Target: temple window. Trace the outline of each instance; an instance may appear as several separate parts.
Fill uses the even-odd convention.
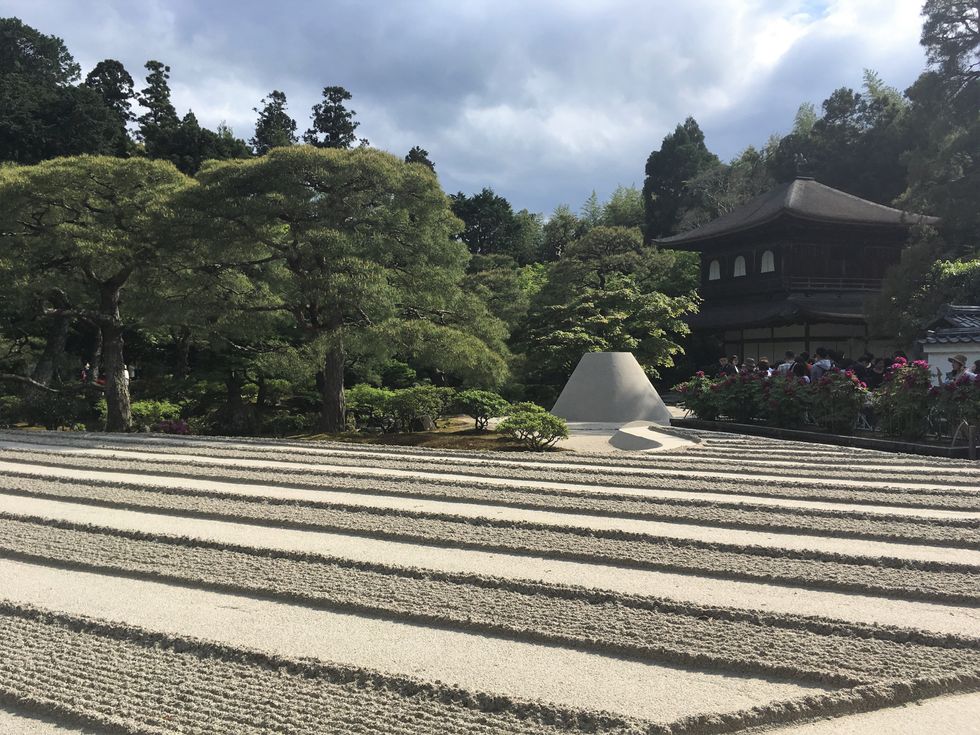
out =
[[[773,252],[771,250],[767,250],[762,253],[760,272],[765,273],[775,272],[775,261]]]
[[[742,277],[746,276],[746,261],[744,256],[739,255],[735,259],[734,264],[733,277]]]
[[[718,260],[712,260],[709,265],[708,279],[709,281],[720,280],[721,276],[721,271],[720,264]]]

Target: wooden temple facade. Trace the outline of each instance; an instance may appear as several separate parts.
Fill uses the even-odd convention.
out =
[[[936,224],[936,218],[914,215],[868,201],[818,183],[810,177],[799,177],[700,227],[656,242],[661,247],[700,252],[702,309],[689,320],[693,331],[722,354],[779,360],[786,350],[813,352],[820,345],[854,358],[868,349],[879,356],[896,348],[890,341],[870,338],[865,305],[869,297],[879,293],[886,270],[898,261],[910,227],[919,222]]]

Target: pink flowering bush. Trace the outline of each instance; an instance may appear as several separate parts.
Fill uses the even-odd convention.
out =
[[[900,356],[886,372],[882,385],[875,393],[874,404],[880,425],[884,433],[907,440],[918,440],[923,438],[928,430],[928,416],[933,400],[930,396],[931,390],[931,375],[928,363],[922,360],[917,360],[910,363]]]
[[[745,423],[755,418],[763,418],[765,414],[764,410],[763,391],[764,378],[756,374],[748,373],[740,373],[733,376],[728,376],[715,383],[711,389],[715,394],[720,414],[740,423]]]
[[[936,387],[931,388],[929,392],[930,399],[935,411],[946,419],[951,433],[964,421],[975,426],[980,426],[980,376],[973,378],[966,376],[962,376],[955,381]]]
[[[696,418],[704,420],[714,420],[718,417],[719,407],[716,391],[711,390],[716,381],[706,377],[704,371],[699,371],[689,380],[674,386],[673,390],[677,391],[681,396],[680,404],[694,414]]]
[[[794,374],[772,376],[763,383],[763,401],[767,418],[770,423],[781,428],[790,428],[797,427],[803,424],[811,404],[811,387]]]
[[[869,394],[865,386],[851,370],[845,371],[834,368],[828,371],[810,386],[810,395],[812,402],[812,417],[819,427],[829,432],[846,434],[852,432],[860,413],[867,403]]]

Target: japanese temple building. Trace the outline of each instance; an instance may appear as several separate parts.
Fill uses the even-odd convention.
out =
[[[800,176],[698,228],[656,241],[659,247],[700,252],[702,301],[700,312],[689,319],[693,332],[729,355],[778,360],[786,350],[813,352],[820,345],[854,358],[867,350],[880,355],[897,347],[889,340],[872,340],[867,325],[865,302],[880,291],[886,269],[898,262],[911,226],[917,223],[937,224],[937,218],[911,214],[865,200]]]

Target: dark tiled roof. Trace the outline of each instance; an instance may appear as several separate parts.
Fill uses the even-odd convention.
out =
[[[824,320],[834,322],[859,323],[865,321],[864,304],[865,294],[843,294],[839,296],[827,295],[810,296],[796,295],[777,301],[713,307],[708,307],[687,319],[693,329],[747,328],[761,326],[799,323],[806,321]]]
[[[655,241],[668,247],[716,237],[748,229],[771,221],[785,214],[818,221],[871,225],[911,225],[917,223],[936,224],[937,218],[914,214],[871,202],[824,185],[810,178],[801,177],[764,194],[696,229]]]
[[[942,310],[937,318],[929,325],[930,329],[920,342],[924,344],[939,344],[976,343],[980,342],[980,306],[964,305],[946,305]]]

